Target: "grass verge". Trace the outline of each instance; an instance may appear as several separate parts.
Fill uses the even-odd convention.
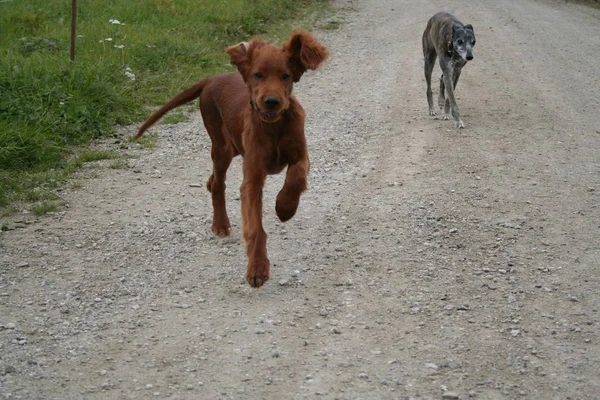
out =
[[[69,60],[71,2],[59,0],[0,1],[0,216],[19,208],[21,203],[38,202],[35,188],[51,189],[57,186],[93,154],[81,155],[80,147],[98,138],[112,133],[116,125],[138,122],[148,114],[143,106],[161,104],[187,86],[208,75],[231,70],[223,48],[258,34],[280,44],[294,28],[302,27],[310,29],[316,17],[328,9],[328,0],[147,0],[143,2],[119,2],[104,0],[79,0],[75,62]],[[175,116],[166,122],[178,122],[184,118]],[[144,144],[149,147],[155,146],[151,137]]]

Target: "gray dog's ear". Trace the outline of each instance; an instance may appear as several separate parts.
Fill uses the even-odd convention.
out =
[[[468,24],[464,26],[464,28],[472,31],[473,33],[474,31],[473,26],[470,24]]]

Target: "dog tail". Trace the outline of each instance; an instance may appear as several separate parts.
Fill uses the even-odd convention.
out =
[[[207,79],[204,79],[180,93],[154,113],[141,125],[135,138],[138,139],[142,134],[159,120],[163,116],[169,111],[181,105],[189,102],[199,97],[207,83]]]

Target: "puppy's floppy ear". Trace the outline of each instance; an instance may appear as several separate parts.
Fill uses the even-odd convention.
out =
[[[292,70],[294,82],[298,82],[303,74],[307,69],[314,70],[329,57],[329,51],[309,33],[303,30],[296,30],[288,40],[282,46],[283,50],[287,53],[290,66]]]
[[[244,78],[244,81],[247,77],[250,64],[249,49],[251,45],[247,42],[242,42],[238,44],[230,47],[226,49],[226,53],[230,54],[230,61],[232,65],[236,66],[238,70]]]

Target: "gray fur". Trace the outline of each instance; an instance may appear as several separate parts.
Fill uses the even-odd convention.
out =
[[[451,108],[455,127],[464,129],[464,124],[460,117],[459,109],[454,96],[454,92],[460,76],[462,67],[469,61],[473,59],[473,48],[475,44],[475,37],[473,27],[462,23],[451,14],[444,12],[439,12],[430,19],[423,34],[423,50],[425,61],[424,68],[427,85],[427,98],[430,115],[436,115],[433,104],[433,97],[431,87],[431,77],[437,56],[442,72],[438,102],[439,107],[444,109],[443,119],[448,119]]]

